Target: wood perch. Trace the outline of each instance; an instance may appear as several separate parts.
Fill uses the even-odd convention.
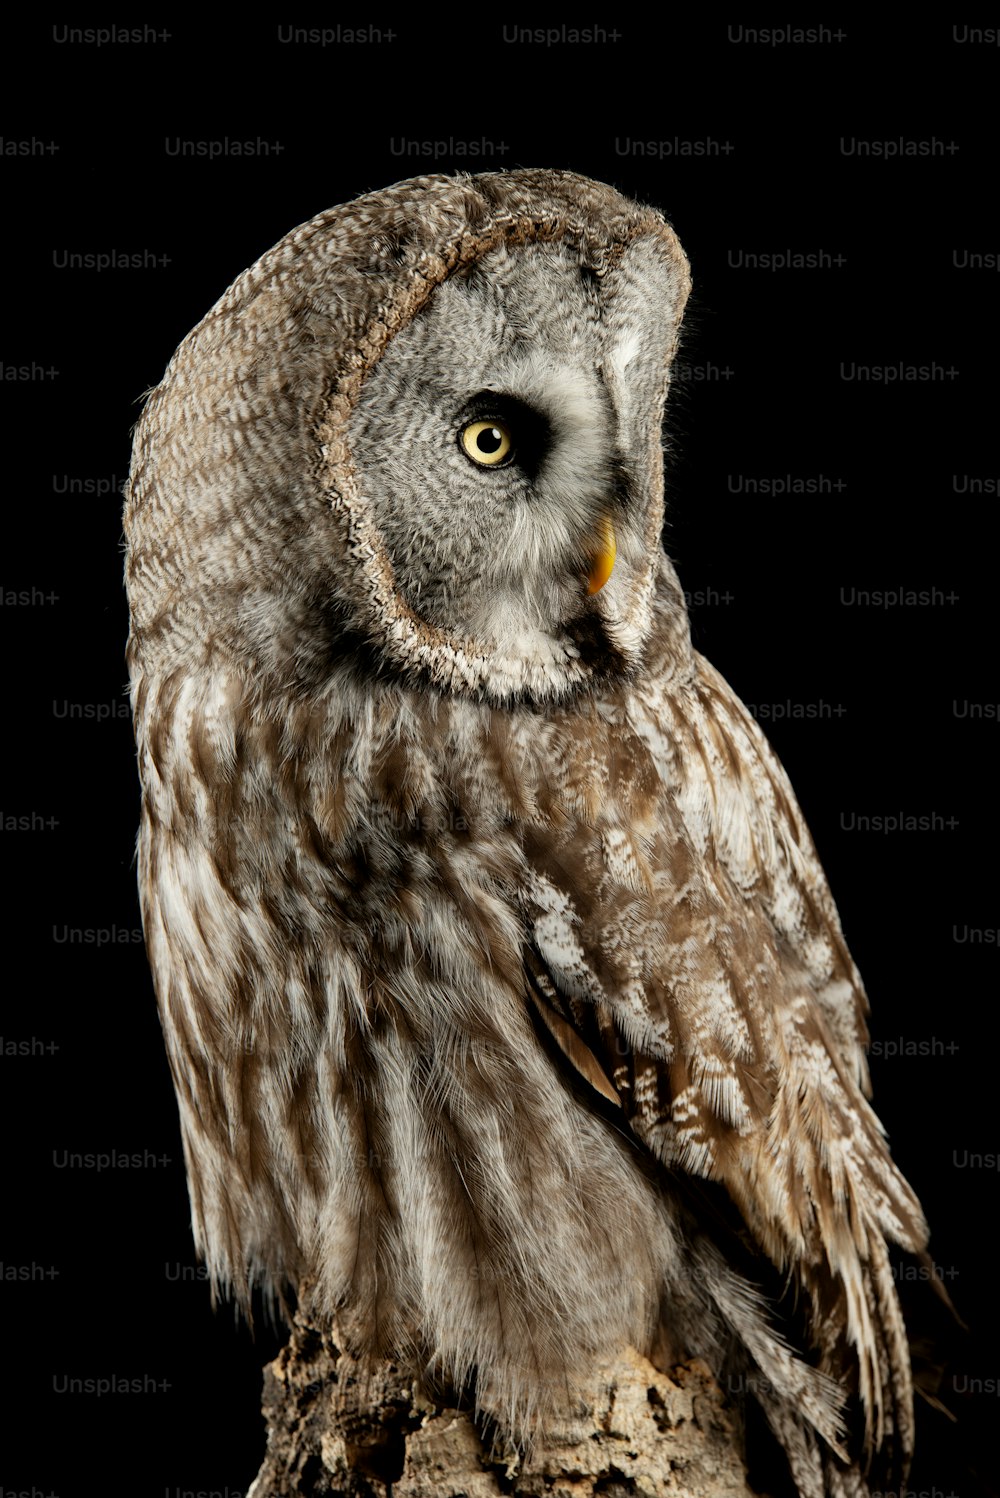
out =
[[[287,1345],[265,1371],[263,1408],[268,1427],[267,1455],[247,1498],[505,1498],[721,1498],[755,1498],[746,1478],[738,1431],[724,1396],[705,1365],[696,1359],[664,1375],[634,1350],[594,1372],[591,1394],[582,1397],[571,1418],[526,1460],[484,1445],[482,1421],[428,1392],[413,1375],[390,1363],[381,1364],[368,1381],[360,1377],[357,1364],[300,1314]]]

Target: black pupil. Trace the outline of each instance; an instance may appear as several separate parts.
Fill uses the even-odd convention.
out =
[[[477,448],[484,454],[493,454],[501,447],[503,439],[501,431],[495,427],[482,430],[478,435],[476,441]]]

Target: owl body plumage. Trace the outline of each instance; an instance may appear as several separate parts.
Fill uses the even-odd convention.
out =
[[[179,349],[140,424],[128,495],[130,661],[143,805],[138,857],[145,932],[181,1114],[197,1245],[219,1287],[298,1287],[361,1356],[403,1355],[473,1389],[480,1406],[521,1439],[544,1426],[581,1371],[623,1345],[705,1358],[718,1377],[736,1374],[761,1405],[803,1494],[861,1494],[871,1453],[902,1473],[912,1440],[909,1358],[886,1245],[922,1250],[927,1230],[867,1100],[865,997],[812,843],[784,773],[748,711],[691,644],[682,591],[662,548],[661,411],[688,281],[683,253],[660,217],[570,173],[518,173],[405,183],[302,225],[244,275]],[[454,439],[482,391],[502,394],[504,417],[533,435],[516,472],[478,475]],[[584,586],[589,544],[609,516],[619,542],[612,580],[591,598]],[[797,1297],[801,1345],[792,1346],[777,1304],[782,1276]]]

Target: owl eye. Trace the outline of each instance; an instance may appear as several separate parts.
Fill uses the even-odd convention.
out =
[[[501,466],[511,461],[513,453],[513,441],[509,428],[499,419],[492,419],[470,421],[460,431],[459,440],[462,450],[477,466],[492,467]]]

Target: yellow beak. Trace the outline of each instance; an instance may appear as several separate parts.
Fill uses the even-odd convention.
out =
[[[601,523],[598,542],[593,552],[588,577],[588,595],[594,595],[603,588],[611,576],[615,563],[617,552],[615,533],[610,520],[604,519]]]

